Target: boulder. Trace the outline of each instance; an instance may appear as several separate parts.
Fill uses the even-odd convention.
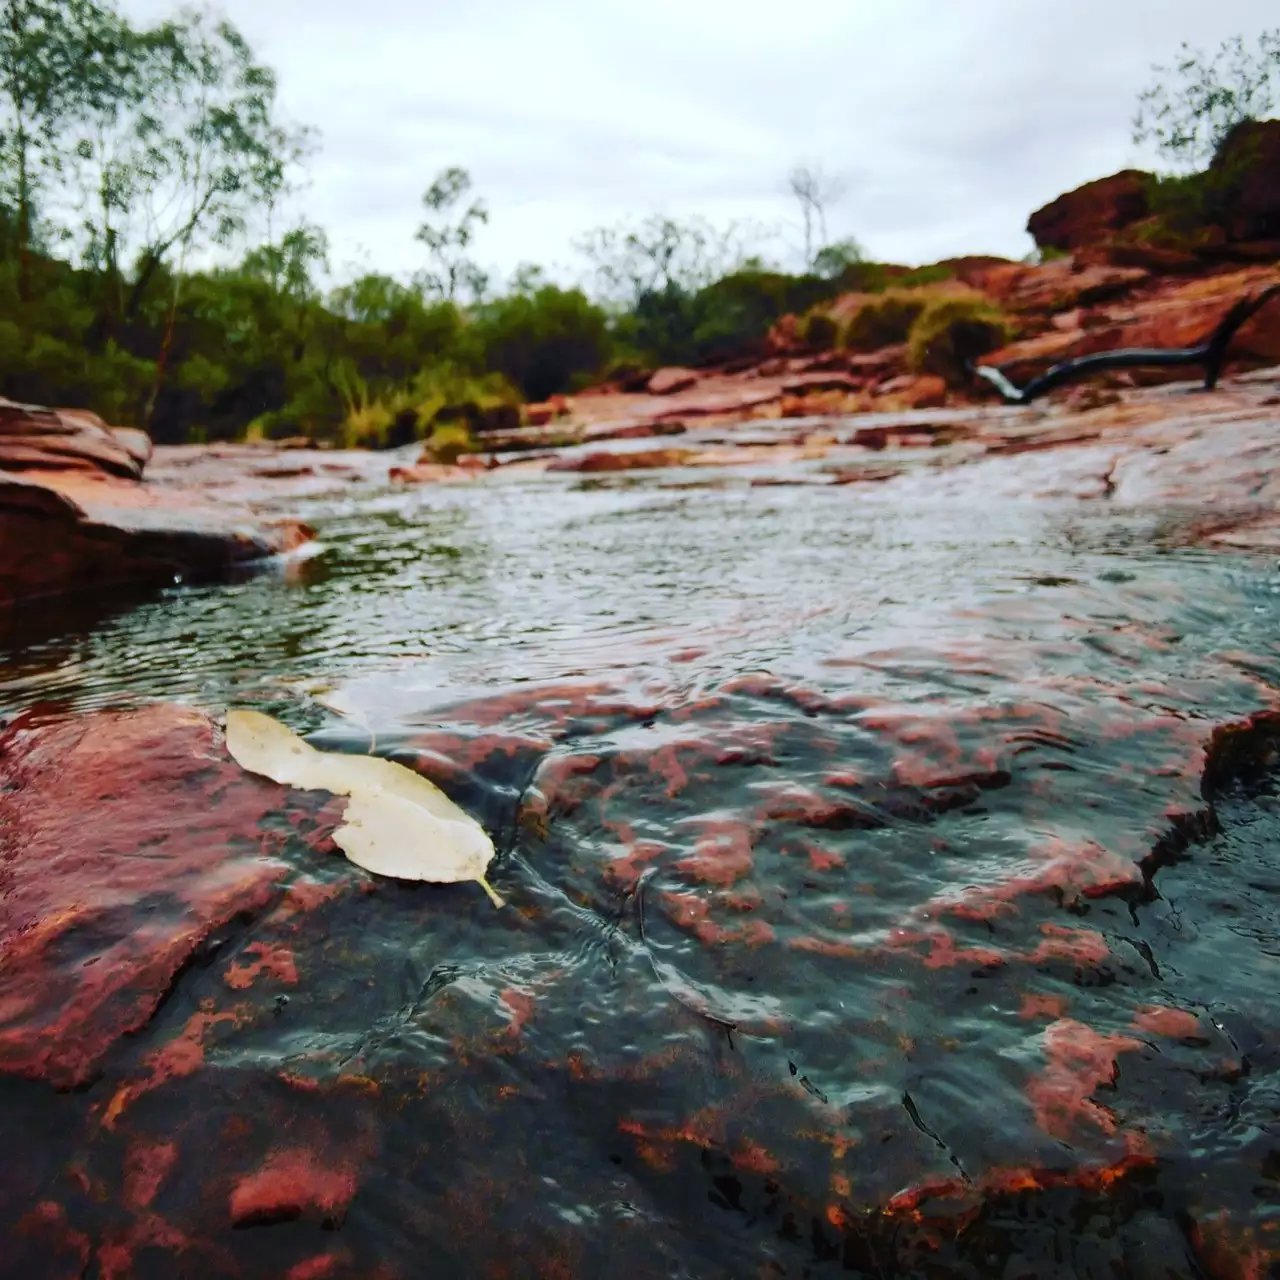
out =
[[[1136,170],[1125,170],[1110,176],[1087,183],[1057,198],[1031,215],[1026,226],[1039,248],[1069,251],[1103,240],[1112,233],[1144,218],[1148,215],[1147,173]]]
[[[84,410],[55,409],[23,404],[0,397],[0,470],[11,471],[43,470],[75,470],[134,480],[139,480],[151,453],[151,442],[144,432],[130,429],[118,430],[111,428],[96,415]]]
[[[306,526],[295,520],[264,521],[242,506],[210,500],[198,492],[176,488],[160,489],[74,470],[40,473],[38,478],[0,474],[0,606],[26,597],[127,584],[172,584],[176,579],[216,577],[246,563],[294,550],[312,536]]]
[[[1280,120],[1243,121],[1226,136],[1214,157],[1209,170],[1210,177],[1221,183],[1230,196],[1224,202],[1223,226],[1231,239],[1242,241],[1280,239]]]
[[[687,368],[674,366],[657,370],[648,380],[647,389],[650,395],[669,395],[692,388],[699,380],[698,374]]]

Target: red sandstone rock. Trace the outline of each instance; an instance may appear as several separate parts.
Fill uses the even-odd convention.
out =
[[[524,410],[525,423],[529,426],[540,427],[549,425],[560,415],[561,409],[548,401],[547,403],[533,403],[525,405]]]
[[[1200,279],[1160,281],[1133,298],[1097,308],[1082,318],[1083,327],[1067,331],[1050,329],[1007,346],[984,357],[986,363],[1004,368],[1017,382],[1063,360],[1095,352],[1128,347],[1174,348],[1193,345],[1205,339],[1236,300],[1277,280],[1275,270],[1250,268]],[[1233,339],[1227,364],[1269,364],[1280,360],[1280,305],[1273,301],[1262,309]],[[1146,381],[1183,380],[1189,375],[1187,369],[1153,369],[1142,372]]]
[[[356,1175],[350,1166],[320,1161],[314,1153],[304,1149],[274,1151],[260,1169],[242,1179],[235,1187],[230,1198],[230,1216],[234,1226],[247,1226],[293,1220],[314,1213],[328,1227],[339,1225],[356,1190]]]
[[[905,374],[881,384],[876,389],[877,400],[884,399],[890,400],[896,409],[936,408],[945,404],[947,399],[947,386],[945,380],[933,374],[917,375]]]
[[[411,466],[402,466],[392,467],[389,472],[389,481],[400,484],[453,483],[474,479],[480,470],[475,466],[467,467],[421,461]]]
[[[1147,186],[1149,175],[1138,170],[1127,170],[1087,183],[1059,197],[1030,216],[1027,227],[1038,247],[1068,251],[1099,241],[1111,233],[1144,218],[1148,211]]]
[[[583,441],[592,443],[613,440],[638,439],[675,436],[683,434],[688,430],[685,424],[679,420],[646,422],[594,428],[587,428],[583,433]]]
[[[94,414],[83,410],[57,410],[0,399],[0,470],[75,470],[139,480],[150,453],[150,442],[144,433],[136,431],[117,433]]]
[[[548,470],[588,473],[663,468],[679,466],[687,462],[694,454],[694,450],[675,448],[623,451],[603,451],[558,458],[549,465]]]
[[[211,935],[234,917],[264,910],[291,869],[272,855],[273,839],[260,826],[277,792],[239,769],[224,753],[217,730],[203,714],[179,706],[157,706],[134,712],[100,712],[50,725],[31,713],[20,718],[0,737],[0,952],[0,1072],[47,1080],[58,1088],[79,1087],[94,1077],[115,1041],[145,1025],[179,972]]]
[[[1010,311],[1023,315],[1042,317],[1052,324],[1062,312],[1122,297],[1130,293],[1149,278],[1149,273],[1138,267],[1117,265],[1067,258],[1034,266],[1015,264],[994,267],[977,277],[976,286]]]
[[[669,367],[657,370],[648,380],[647,389],[650,395],[669,395],[684,391],[694,386],[699,381],[699,375],[691,370],[679,367]]]
[[[862,389],[864,380],[838,370],[805,373],[788,379],[783,385],[783,395],[804,395],[816,392],[831,391],[856,392]]]
[[[310,538],[310,531],[298,521],[261,519],[244,508],[210,500],[202,494],[110,479],[78,471],[41,472],[38,479],[0,475],[0,606],[26,596],[51,594],[123,583],[172,583],[176,578],[214,576],[240,564],[293,550]]]
[[[111,428],[90,411],[24,405],[0,398],[0,606],[22,597],[126,583],[172,583],[176,578],[217,575],[231,566],[293,550],[311,535],[297,520],[263,520],[246,509],[185,488],[139,483],[153,451],[149,437],[139,430]],[[302,463],[283,470],[284,475],[314,474],[310,466]],[[269,464],[276,455],[273,450],[261,459]]]

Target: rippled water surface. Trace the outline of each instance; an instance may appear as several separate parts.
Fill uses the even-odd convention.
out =
[[[273,1275],[324,1249],[340,1275],[1232,1275],[1233,1257],[1269,1266],[1280,1228],[1280,1023],[1274,727],[1213,735],[1272,703],[1280,677],[1280,578],[1273,563],[1187,546],[1188,513],[1077,502],[926,501],[884,488],[754,487],[726,472],[590,483],[561,476],[313,502],[321,554],[231,585],[182,587],[136,601],[31,607],[12,623],[0,698],[9,713],[41,701],[52,713],[151,700],[266,707],[331,748],[391,754],[426,771],[487,825],[501,852],[494,882],[511,905],[495,913],[474,888],[381,885],[298,842],[287,855],[344,890],[298,927],[269,915],[234,932],[214,964],[195,968],[110,1075],[127,1079],[153,1045],[229,999],[221,969],[253,946],[287,944],[301,978],[290,992],[261,987],[203,1047],[224,1106],[324,1135],[351,1157],[361,1187],[330,1240],[306,1215],[225,1244],[228,1273]],[[145,1122],[187,1133],[187,1102],[157,1094]],[[284,1074],[314,1083],[301,1119],[270,1082]],[[0,1115],[33,1117],[22,1093]]]

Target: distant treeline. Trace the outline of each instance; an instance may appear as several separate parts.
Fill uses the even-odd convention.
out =
[[[218,439],[250,434],[376,444],[429,436],[439,421],[476,421],[611,375],[634,377],[662,363],[706,363],[755,350],[781,315],[810,309],[849,287],[882,288],[887,277],[849,241],[816,249],[805,272],[790,274],[763,262],[751,232],[659,217],[589,233],[577,243],[592,272],[587,291],[553,285],[537,267],[525,267],[498,293],[471,259],[476,231],[490,216],[464,168],[437,173],[423,196],[422,271],[406,280],[370,273],[325,292],[329,248],[323,228],[283,217],[317,142],[315,132],[280,119],[275,76],[232,25],[196,8],[146,30],[133,27],[111,3],[94,0],[7,0],[0,35],[0,394],[29,401],[91,407],[113,422],[145,424],[158,440]],[[211,260],[235,265],[192,269]]]

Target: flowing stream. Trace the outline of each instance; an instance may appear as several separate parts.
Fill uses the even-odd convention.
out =
[[[5,633],[0,699],[6,717],[38,704],[49,717],[160,700],[270,710],[326,748],[383,753],[420,767],[489,828],[500,852],[492,880],[510,905],[494,912],[477,888],[374,884],[335,855],[292,841],[285,855],[343,889],[287,935],[298,984],[244,995],[261,1007],[205,1044],[208,1116],[191,1119],[189,1095],[157,1093],[140,1124],[156,1134],[203,1122],[216,1149],[233,1114],[323,1129],[357,1167],[359,1190],[329,1232],[304,1215],[226,1235],[226,1273],[271,1276],[327,1249],[339,1275],[746,1275],[1201,1276],[1205,1234],[1223,1225],[1256,1248],[1280,1231],[1280,806],[1272,727],[1249,728],[1247,751],[1215,755],[1214,732],[1267,706],[1280,685],[1280,573],[1273,561],[1198,549],[1187,535],[1191,512],[1082,501],[897,500],[889,489],[751,485],[727,471],[591,479],[553,475],[403,492],[368,489],[303,505],[322,545],[318,555],[232,583],[21,609]],[[222,966],[286,936],[270,913],[236,926],[211,962],[193,967],[100,1084],[71,1095],[16,1083],[0,1086],[0,1127],[29,1142],[65,1129],[199,1011],[228,1004]],[[197,1177],[167,1192],[170,1221],[203,1222]],[[313,1082],[302,1120],[276,1097],[282,1076]],[[144,1250],[136,1274],[174,1274]],[[86,1204],[84,1222],[108,1222],[115,1208]]]

